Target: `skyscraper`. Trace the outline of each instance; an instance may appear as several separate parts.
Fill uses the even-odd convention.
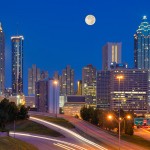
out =
[[[12,94],[15,95],[22,94],[23,92],[23,45],[24,37],[22,36],[13,36],[11,37],[12,47]]]
[[[61,86],[60,84],[60,91],[61,89],[60,94],[63,95],[74,95],[74,70],[68,65],[62,72],[62,76],[60,78],[61,84],[60,82]]]
[[[110,67],[111,63],[121,63],[121,53],[122,43],[112,43],[108,42],[107,44],[103,46],[102,53],[102,69],[105,70],[110,70]]]
[[[0,25],[0,95],[3,95],[4,94],[5,84],[5,44],[4,33],[2,29],[1,22]]]
[[[145,16],[144,15],[141,23],[138,29],[134,35],[134,62],[135,68],[140,69],[150,69],[150,25],[147,20],[147,17]]]
[[[82,95],[86,96],[85,97],[86,103],[90,104],[94,104],[95,106],[96,102],[96,68],[94,67],[90,64],[86,66],[82,69]]]
[[[145,16],[143,16],[142,21],[139,27],[134,35],[134,64],[135,68],[140,69],[147,69],[149,70],[148,75],[149,73],[148,77],[149,87],[150,89],[150,25],[148,21],[147,22],[147,17]],[[150,90],[149,88],[148,91],[148,109],[150,112]]]
[[[28,70],[28,95],[35,95],[35,82],[39,80],[40,80],[41,72],[40,74],[40,69],[35,66],[37,65],[33,64],[31,69],[30,67]]]

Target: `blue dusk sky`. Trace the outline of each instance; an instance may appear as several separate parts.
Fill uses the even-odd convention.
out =
[[[24,44],[24,90],[27,94],[27,77],[28,69],[32,64],[36,64],[41,70],[48,70],[51,78],[53,75],[54,71],[59,71],[60,75],[63,69],[69,64],[75,71],[75,81],[81,78],[82,68],[88,64],[93,64],[99,71],[102,67],[102,46],[108,42],[122,42],[122,62],[128,62],[129,67],[133,67],[133,49],[134,43],[133,36],[141,22],[142,16],[146,15],[150,21],[150,0],[79,0],[12,0],[0,0],[0,21],[2,24],[3,29],[5,33],[6,45],[6,87],[11,87],[11,44],[10,37],[17,34],[17,32],[25,37]],[[85,22],[85,16],[92,13],[96,18],[96,23],[92,26],[88,26]]]

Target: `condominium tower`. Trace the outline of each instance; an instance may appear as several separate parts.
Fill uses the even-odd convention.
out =
[[[24,37],[22,36],[13,36],[11,37],[12,47],[12,94],[15,95],[22,94],[23,92],[23,45]]]
[[[0,95],[3,95],[4,94],[5,84],[5,44],[4,33],[2,29],[1,22],[0,25]]]
[[[110,70],[110,67],[111,63],[121,63],[121,53],[122,43],[114,43],[108,42],[107,44],[103,46],[102,53],[102,69],[105,70]]]

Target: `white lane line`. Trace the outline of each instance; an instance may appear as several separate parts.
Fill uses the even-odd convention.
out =
[[[77,148],[81,150],[88,150],[80,146],[67,142],[61,140],[61,141],[56,139],[44,137],[35,135],[28,134],[24,133],[20,133],[16,132],[15,135],[18,135],[23,136],[36,138],[43,139],[56,142],[62,143],[73,147]],[[14,135],[14,132],[9,132],[10,135]]]
[[[65,131],[71,134],[81,140],[87,142],[87,143],[92,145],[100,149],[101,150],[107,150],[107,149],[91,141],[87,139],[72,131],[71,131],[68,129],[61,126],[57,125],[53,123],[51,123],[47,121],[45,121],[41,119],[39,119],[35,117],[30,117],[30,119],[34,121],[35,120],[46,124],[51,125],[55,127]]]
[[[65,145],[58,143],[52,143],[55,145],[59,147],[61,147],[68,150],[75,150],[75,149]]]

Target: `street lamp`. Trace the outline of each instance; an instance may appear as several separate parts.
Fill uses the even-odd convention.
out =
[[[53,82],[55,86],[54,90],[55,89],[54,95],[55,99],[55,110],[56,112],[55,111],[56,115],[56,119],[57,117],[57,103],[56,92],[57,88],[56,90],[58,83],[57,79],[56,81],[55,79]]]
[[[119,150],[120,148],[120,106],[119,95],[118,93],[118,97],[119,111]],[[121,80],[125,77],[122,75],[118,75],[117,78],[119,82],[118,88],[118,92],[120,92],[120,80]],[[121,94],[120,93],[120,95],[121,95]]]
[[[114,117],[112,115],[108,115],[107,117],[110,121],[111,120],[114,118],[116,118],[114,119],[118,122],[119,128],[119,132],[118,130],[119,136],[119,145],[118,143],[119,147],[119,150],[120,150],[120,125],[121,123],[125,118],[130,119],[132,118],[130,117],[132,116],[128,115],[123,118],[122,118],[119,116],[118,120],[117,117]]]

